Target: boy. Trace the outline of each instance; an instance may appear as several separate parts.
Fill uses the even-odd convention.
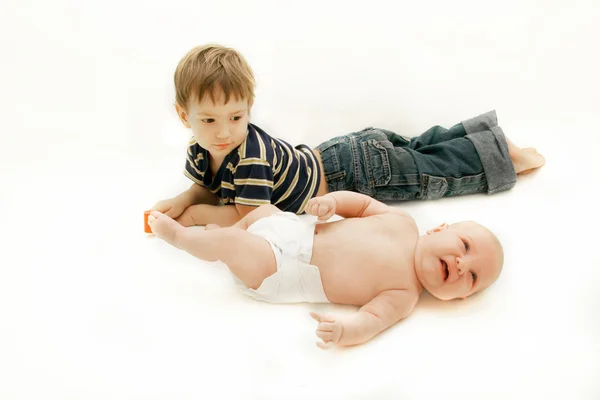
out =
[[[208,225],[203,229],[184,227],[160,212],[152,211],[148,221],[154,234],[180,249],[206,261],[221,261],[228,266],[235,280],[243,292],[259,300],[277,303],[309,302],[346,304],[360,306],[358,312],[347,315],[322,315],[310,313],[318,321],[317,336],[323,340],[316,345],[326,349],[334,345],[353,345],[365,342],[410,314],[424,288],[440,300],[463,298],[485,289],[498,279],[503,263],[503,249],[494,234],[475,222],[462,222],[448,226],[444,223],[420,237],[414,220],[406,212],[386,205],[366,195],[347,191],[339,191],[311,199],[307,204],[306,212],[318,218],[314,223],[308,223],[292,213],[281,211],[273,205],[265,205],[257,208],[231,227]],[[335,213],[344,219],[332,222],[316,223],[330,219]]]
[[[190,188],[176,197],[158,202],[151,209],[167,214],[185,226],[213,224],[231,226],[260,205],[273,204],[283,211],[301,214],[311,198],[340,190],[356,191],[383,201],[390,200],[434,199],[449,196],[483,192],[492,193],[512,188],[516,181],[516,174],[528,172],[543,165],[545,160],[533,149],[520,149],[505,138],[493,111],[455,125],[448,130],[437,126],[417,137],[408,139],[387,130],[371,128],[331,139],[313,149],[301,144],[294,147],[285,141],[271,136],[248,120],[254,100],[254,79],[252,70],[241,55],[234,50],[216,44],[193,48],[180,61],[175,72],[176,110],[183,124],[194,133],[188,149],[184,174],[194,182]]]

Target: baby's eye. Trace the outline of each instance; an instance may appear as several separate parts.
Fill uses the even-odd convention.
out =
[[[472,271],[471,270],[471,274],[472,278],[474,284],[475,283],[477,279],[477,274]]]
[[[204,123],[210,124],[210,123],[214,122],[214,119],[210,118],[206,119],[202,119],[201,121]]]
[[[465,246],[465,251],[468,252],[470,248],[470,247],[467,241],[463,240],[464,248]]]
[[[234,121],[239,121],[242,117],[240,116],[236,116],[231,119]]]

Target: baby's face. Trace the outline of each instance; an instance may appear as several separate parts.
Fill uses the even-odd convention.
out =
[[[204,96],[201,102],[190,100],[187,111],[177,104],[177,110],[180,117],[185,126],[192,129],[196,142],[213,156],[225,156],[241,144],[245,140],[247,133],[247,126],[249,121],[250,107],[247,100],[239,99],[234,96],[230,97],[228,103],[224,102],[225,96],[222,91],[216,90],[214,103],[208,94]]]
[[[462,222],[449,226],[444,224],[430,231],[420,238],[415,257],[415,269],[419,280],[425,289],[434,296],[442,300],[449,300],[457,298],[464,298],[487,287],[497,280],[502,267],[503,259],[502,248],[494,235],[482,226],[472,222]]]

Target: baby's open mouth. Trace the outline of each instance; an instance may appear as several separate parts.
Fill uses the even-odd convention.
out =
[[[447,263],[443,260],[440,259],[442,266],[443,280],[445,281],[448,279],[449,275],[449,271]]]

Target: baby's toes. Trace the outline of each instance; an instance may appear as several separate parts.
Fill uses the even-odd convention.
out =
[[[158,211],[151,211],[149,218],[150,220],[150,217],[158,218],[163,215],[165,215]]]

